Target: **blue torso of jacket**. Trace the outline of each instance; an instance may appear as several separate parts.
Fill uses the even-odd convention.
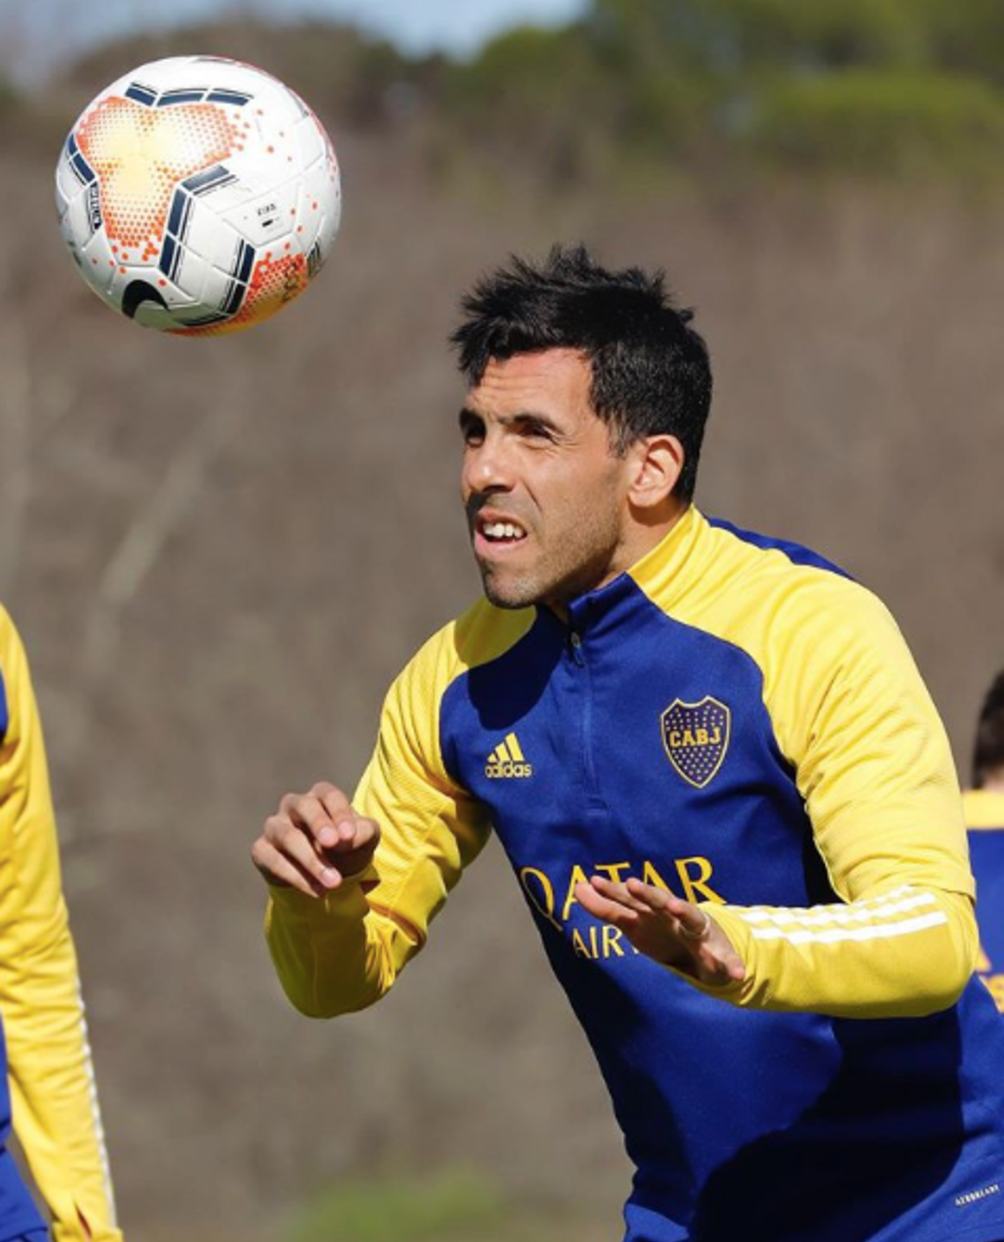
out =
[[[452,778],[488,808],[556,973],[596,1054],[637,1174],[625,1212],[628,1242],[865,1242],[991,1242],[1004,1237],[1004,1030],[982,984],[972,981],[957,1004],[930,1017],[860,1020],[737,1008],[702,993],[634,949],[622,934],[588,916],[574,897],[575,884],[596,873],[663,884],[688,899],[798,908],[836,901],[791,764],[781,754],[763,693],[763,670],[743,649],[660,608],[629,574],[573,603],[566,623],[542,608],[520,639],[499,657],[471,668],[448,686],[439,707],[443,763]],[[803,550],[732,532],[825,575],[836,570]]]

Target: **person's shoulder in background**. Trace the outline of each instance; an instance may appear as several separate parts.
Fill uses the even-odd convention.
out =
[[[977,968],[999,1008],[1004,1013],[1004,669],[993,680],[984,698],[978,718],[972,765],[972,787],[963,794],[963,806],[973,871],[977,887],[977,919],[980,931],[980,954]]]

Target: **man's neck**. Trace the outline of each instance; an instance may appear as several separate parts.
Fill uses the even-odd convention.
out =
[[[690,508],[690,502],[669,497],[664,506],[659,506],[658,511],[632,510],[627,521],[625,532],[612,558],[608,573],[596,587],[601,587],[632,568],[664,540]]]
[[[628,530],[617,546],[606,571],[592,586],[576,592],[574,598],[604,587],[634,566],[663,541],[690,508],[689,501],[676,501],[671,499],[662,510],[649,521],[632,513]],[[545,599],[541,601],[564,622],[568,621],[567,599]]]

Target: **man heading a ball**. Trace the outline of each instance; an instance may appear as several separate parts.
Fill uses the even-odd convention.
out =
[[[329,782],[283,798],[252,850],[270,889],[266,935],[278,973],[293,1004],[315,1017],[357,1010],[380,998],[425,942],[430,921],[494,827],[506,851],[552,964],[596,1053],[637,1172],[625,1212],[627,1242],[855,1241],[990,1242],[1004,1238],[1004,1031],[985,988],[971,979],[977,941],[960,800],[946,735],[894,621],[876,598],[814,552],[704,517],[692,501],[712,389],[706,345],[666,295],[661,277],[601,268],[584,249],[556,249],[541,267],[517,260],[483,280],[463,302],[464,320],[454,336],[464,377],[462,496],[486,598],[426,642],[389,689],[375,751],[352,800]]]

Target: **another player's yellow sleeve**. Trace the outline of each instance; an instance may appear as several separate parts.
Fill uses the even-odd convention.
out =
[[[452,782],[445,770],[439,744],[439,699],[451,676],[456,659],[449,628],[430,640],[392,685],[383,707],[376,749],[353,798],[355,810],[379,822],[383,834],[372,867],[325,898],[313,898],[292,889],[273,887],[266,915],[266,938],[279,977],[290,1001],[308,1016],[329,1017],[363,1008],[380,998],[425,942],[430,924],[466,865],[479,853],[490,829],[483,808]]]
[[[24,653],[9,617],[0,608],[0,673],[9,722],[0,743],[0,1009],[6,1038],[14,1127],[35,1181],[52,1214],[54,1242],[109,1242],[119,1239],[80,992],[76,959],[62,892],[56,836],[42,735]]]
[[[895,622],[876,598],[858,586],[836,578],[819,593],[795,575],[789,599],[780,600],[771,630],[755,646],[765,676],[764,695],[782,751],[792,764],[833,889],[844,903],[805,909],[705,905],[706,912],[722,925],[747,967],[746,980],[717,991],[739,1005],[778,1010],[814,1011],[836,1016],[867,1017],[923,1015],[946,1008],[958,998],[973,969],[978,943],[972,900],[974,893],[957,779],[945,731]]]

